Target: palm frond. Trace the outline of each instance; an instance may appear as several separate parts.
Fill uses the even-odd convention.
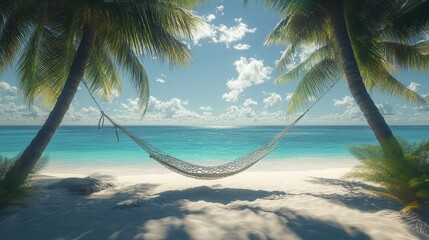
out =
[[[393,76],[389,72],[384,72],[384,74],[377,77],[379,78],[372,78],[374,83],[374,89],[378,90],[379,92],[399,98],[415,104],[419,106],[423,106],[427,105],[426,100],[421,96],[415,92],[409,89]]]
[[[109,99],[114,91],[120,92],[122,88],[121,80],[119,74],[115,65],[112,61],[111,57],[108,55],[107,50],[103,46],[103,42],[97,42],[96,40],[95,47],[93,50],[87,65],[85,73],[85,79],[92,84],[90,86],[91,91],[99,94],[105,101]]]
[[[304,75],[296,89],[289,103],[287,112],[290,114],[294,113],[294,112],[307,106],[316,98],[327,91],[331,86],[337,82],[341,75],[341,71],[338,63],[339,62],[331,59],[324,59],[315,65]]]
[[[408,39],[420,35],[424,31],[429,31],[429,15],[427,14],[429,11],[429,2],[425,0],[410,0],[405,3],[394,18],[393,23],[391,27],[391,31],[398,37],[402,39]]]
[[[264,44],[266,45],[281,44],[285,44],[287,36],[287,29],[290,19],[291,18],[285,17],[287,18],[283,18],[280,22],[279,21],[273,30],[269,33],[266,39]],[[294,42],[290,43],[293,44],[293,43]]]
[[[314,12],[306,13],[300,12],[293,15],[289,15],[279,22],[275,29],[269,34],[266,40],[266,45],[276,44],[280,44],[284,45],[286,44],[293,43],[297,45],[302,44],[311,43],[318,44],[322,45],[326,43],[332,31],[330,26],[328,23],[328,18],[325,12],[321,11],[319,12],[318,11]]]
[[[429,40],[424,40],[412,45],[402,43],[392,42],[382,42],[381,44],[384,49],[387,60],[396,64],[400,67],[407,69],[415,70],[420,71],[426,71],[429,67]]]
[[[279,84],[295,80],[302,76],[304,74],[310,69],[314,67],[316,64],[325,59],[329,59],[336,58],[332,51],[332,48],[328,46],[323,46],[309,54],[307,57],[287,72],[283,74],[276,78],[275,82]],[[285,54],[283,54],[277,66],[280,71],[285,70],[290,64],[292,58],[288,52]]]
[[[47,103],[52,95],[54,95],[50,86],[49,81],[53,78],[50,65],[53,61],[53,56],[57,55],[53,46],[54,41],[55,43],[54,36],[43,25],[39,25],[25,46],[24,54],[22,54],[18,62],[18,69],[20,80],[19,89],[20,89],[25,100],[31,105],[36,97],[41,97],[42,103]]]
[[[112,54],[116,57],[117,63],[124,71],[124,72],[128,74],[133,85],[139,95],[139,106],[142,111],[142,117],[147,109],[147,103],[148,105],[150,95],[149,90],[149,82],[146,71],[145,71],[144,67],[139,60],[137,56],[127,43],[121,43],[123,44],[116,48],[111,47]]]
[[[182,66],[187,63],[191,56],[186,44],[183,42],[183,38],[190,38],[197,27],[202,21],[190,11],[180,8],[176,5],[166,2],[153,1],[147,4],[136,6],[135,7],[119,8],[112,6],[106,9],[106,15],[109,16],[106,28],[110,34],[115,34],[109,37],[114,41],[120,39],[115,43],[120,45],[123,42],[128,42],[131,48],[138,52],[146,55],[150,57],[157,57],[162,60],[168,60],[174,65]],[[127,28],[122,27],[127,24]]]
[[[32,18],[34,14],[34,9],[20,9],[20,11],[7,17],[4,21],[0,30],[0,72],[2,71],[13,62],[16,56],[20,50],[34,30],[32,26]]]

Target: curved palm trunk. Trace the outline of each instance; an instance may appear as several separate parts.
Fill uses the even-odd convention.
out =
[[[399,159],[403,157],[403,152],[397,140],[393,135],[383,116],[381,114],[368,93],[365,86],[356,61],[347,29],[345,21],[343,8],[341,7],[334,11],[331,19],[333,24],[335,40],[339,48],[344,71],[347,80],[348,88],[367,121],[370,127],[374,133],[384,152],[387,156]]]
[[[32,170],[51,140],[56,130],[59,126],[70,106],[79,86],[81,80],[84,74],[85,68],[93,48],[95,40],[95,27],[91,25],[84,25],[82,38],[74,59],[67,79],[63,89],[53,109],[50,113],[46,121],[31,142],[19,157],[14,165],[6,174],[4,180],[4,187],[7,189],[16,189],[24,182],[28,175]]]

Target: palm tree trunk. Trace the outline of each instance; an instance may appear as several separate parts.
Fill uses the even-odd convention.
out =
[[[399,159],[403,157],[403,152],[397,140],[393,135],[391,130],[387,124],[384,118],[381,114],[368,93],[364,84],[353,50],[346,26],[343,7],[338,7],[333,13],[331,18],[334,29],[334,34],[335,40],[339,48],[344,71],[347,80],[348,88],[367,121],[370,127],[374,133],[384,152],[387,156]]]
[[[4,187],[10,190],[18,188],[24,182],[28,175],[32,170],[51,140],[56,130],[59,126],[68,110],[75,95],[78,89],[80,82],[83,77],[87,62],[92,51],[95,41],[95,26],[86,24],[83,29],[83,33],[82,38],[74,59],[67,79],[63,89],[53,109],[50,113],[46,121],[31,142],[19,157],[14,165],[6,174],[4,180]]]

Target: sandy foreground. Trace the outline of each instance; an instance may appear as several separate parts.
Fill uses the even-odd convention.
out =
[[[425,235],[411,227],[399,214],[400,205],[393,201],[373,195],[368,191],[375,187],[362,183],[340,179],[350,168],[335,168],[322,170],[296,171],[246,172],[224,179],[209,181],[191,179],[172,173],[144,174],[122,174],[116,173],[108,175],[98,173],[92,176],[101,178],[114,184],[112,188],[87,196],[71,193],[63,189],[49,189],[45,186],[66,177],[86,177],[87,175],[49,173],[38,181],[39,190],[26,201],[24,206],[12,206],[0,212],[0,239],[6,240],[35,239],[205,239],[340,239],[429,239],[429,235]]]

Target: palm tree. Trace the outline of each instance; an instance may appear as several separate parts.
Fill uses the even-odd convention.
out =
[[[429,14],[427,14],[429,11],[429,1],[425,0],[408,0],[401,8],[397,15],[393,20],[391,26],[388,27],[394,34],[398,38],[406,40],[420,35],[424,32],[426,33],[426,37],[429,32]]]
[[[327,0],[322,1],[310,0],[305,1],[295,0],[286,1],[274,0],[265,0],[266,4],[284,16],[268,37],[266,44],[289,44],[278,65],[283,72],[291,62],[297,48],[311,44],[314,44],[317,48],[308,58],[299,64],[293,69],[278,77],[277,82],[284,82],[301,77],[300,83],[291,101],[288,111],[292,111],[308,102],[308,96],[319,95],[327,89],[344,74],[346,83],[352,95],[385,153],[392,158],[403,158],[403,153],[401,147],[381,114],[368,93],[367,88],[380,90],[406,99],[421,104],[425,103],[422,98],[402,85],[391,73],[396,69],[395,64],[405,58],[412,59],[416,61],[408,61],[406,66],[415,69],[424,69],[429,59],[424,53],[425,44],[420,43],[409,45],[386,41],[382,41],[381,34],[386,22],[393,17],[402,1],[372,1],[368,0],[354,1],[343,0],[345,1]],[[401,48],[405,51],[395,51]],[[403,53],[402,57],[399,53]]]
[[[121,82],[118,72],[118,68],[127,73],[140,96],[140,105],[145,111],[149,96],[149,89],[147,76],[138,56],[158,57],[162,60],[168,60],[172,65],[184,66],[190,58],[189,50],[182,40],[192,36],[193,29],[201,22],[191,11],[185,9],[200,2],[199,0],[167,0],[159,1],[137,0],[132,1],[74,0],[55,0],[33,1],[24,0],[22,1],[1,1],[0,5],[5,6],[1,11],[2,15],[0,38],[0,69],[13,63],[18,55],[19,88],[28,103],[32,104],[34,100],[46,104],[55,103],[46,121],[31,142],[19,157],[13,167],[6,173],[3,183],[5,189],[14,189],[20,186],[36,164],[63,119],[84,76],[91,85],[90,89],[106,97],[115,89],[120,90]]]

